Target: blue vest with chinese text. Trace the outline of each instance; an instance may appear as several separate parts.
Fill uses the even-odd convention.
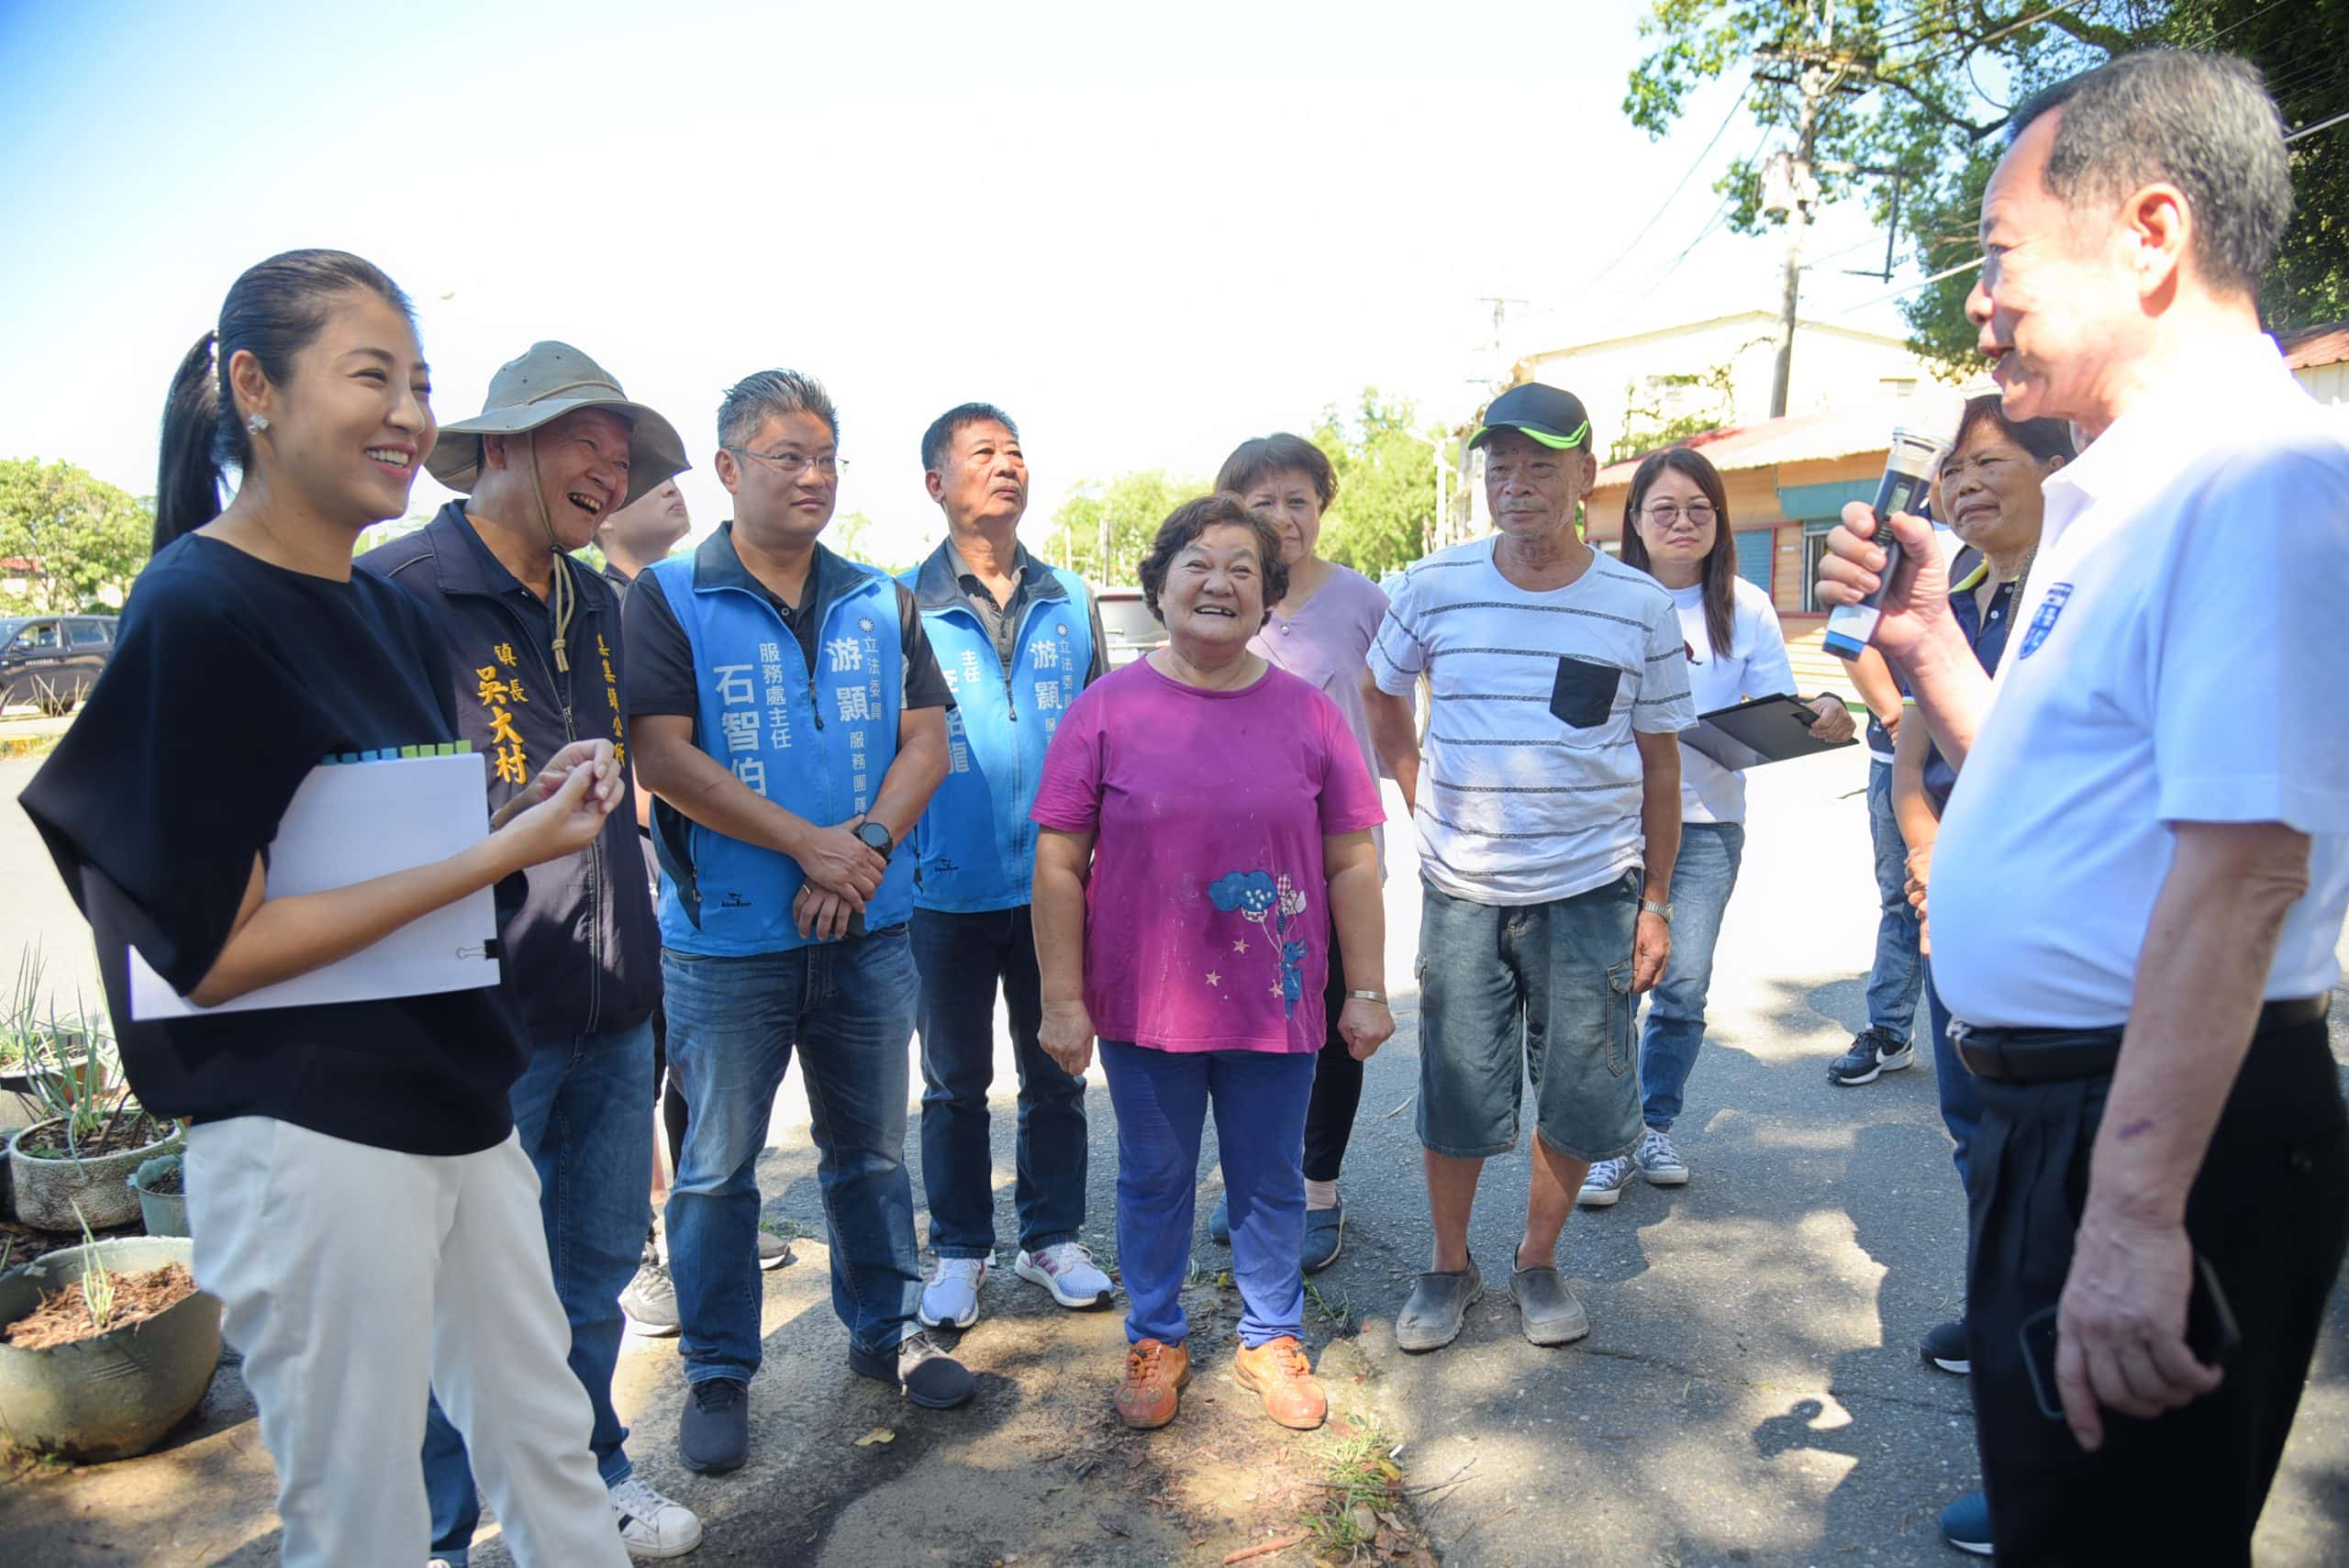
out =
[[[693,557],[675,557],[651,566],[645,573],[666,596],[689,640],[697,685],[696,742],[751,789],[819,827],[838,824],[868,810],[895,756],[903,692],[903,661],[896,586],[888,577],[866,570],[825,609],[812,680],[795,635],[763,595],[746,587],[696,582]],[[663,880],[658,910],[664,946],[710,956],[747,956],[809,946],[795,926],[791,906],[805,880],[798,864],[778,851],[736,840],[695,823],[685,830],[688,864]],[[909,918],[915,856],[901,845],[863,917],[864,929],[876,932]]]
[[[985,625],[966,603],[922,606],[926,630],[957,704],[948,719],[950,768],[914,835],[920,871],[914,901],[924,909],[957,912],[993,911],[1030,903],[1037,828],[1030,818],[1045,753],[1061,717],[1077,697],[1093,659],[1089,600],[1082,577],[1052,568],[1067,597],[1026,603],[1008,673]]]

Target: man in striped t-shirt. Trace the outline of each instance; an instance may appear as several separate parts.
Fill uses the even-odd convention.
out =
[[[1532,1343],[1564,1344],[1588,1333],[1588,1317],[1555,1268],[1558,1238],[1591,1162],[1629,1151],[1642,1129],[1632,1026],[1635,995],[1653,986],[1668,959],[1671,906],[1642,892],[1668,892],[1680,834],[1676,733],[1696,722],[1679,617],[1662,585],[1584,544],[1575,517],[1597,478],[1587,415],[1572,394],[1532,383],[1497,398],[1471,445],[1486,448],[1486,485],[1498,533],[1436,554],[1408,571],[1369,659],[1381,690],[1402,695],[1425,673],[1432,699],[1415,816],[1423,878],[1420,1134],[1435,1239],[1431,1271],[1418,1277],[1395,1329],[1401,1349],[1430,1351],[1452,1341],[1484,1284],[1465,1244],[1482,1162],[1517,1147],[1522,1078],[1530,1072],[1537,1095],[1531,1192],[1509,1288]]]

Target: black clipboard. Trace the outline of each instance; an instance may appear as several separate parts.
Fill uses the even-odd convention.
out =
[[[1697,725],[1679,733],[1677,740],[1728,770],[1740,771],[1764,764],[1856,745],[1858,738],[1832,743],[1815,739],[1809,728],[1818,716],[1806,703],[1790,695],[1776,695],[1701,715]]]

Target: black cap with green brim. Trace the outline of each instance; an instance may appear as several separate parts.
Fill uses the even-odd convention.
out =
[[[1538,383],[1528,383],[1509,389],[1493,401],[1469,444],[1472,449],[1485,444],[1499,429],[1513,429],[1552,449],[1589,450],[1592,443],[1588,417],[1580,400],[1569,392]]]

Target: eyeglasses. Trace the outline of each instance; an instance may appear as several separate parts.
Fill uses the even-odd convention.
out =
[[[786,479],[795,479],[812,466],[824,477],[837,478],[841,471],[848,466],[847,461],[834,456],[808,457],[795,453],[769,454],[739,447],[726,446],[720,450],[758,462],[773,469]]]
[[[1676,524],[1684,515],[1683,509],[1675,503],[1664,503],[1643,509],[1643,516],[1654,526],[1667,528]],[[1716,521],[1717,514],[1710,505],[1699,502],[1687,506],[1684,514],[1691,524],[1699,527],[1709,526]]]

